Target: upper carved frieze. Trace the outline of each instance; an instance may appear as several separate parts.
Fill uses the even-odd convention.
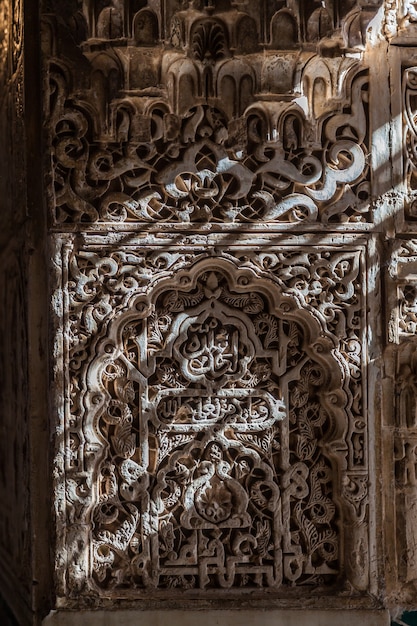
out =
[[[257,77],[253,67],[241,61],[227,61],[214,72],[206,73],[185,59],[175,59],[165,70],[166,93],[134,97],[117,93],[109,106],[103,106],[102,93],[114,83],[117,72],[92,72],[94,86],[75,104],[62,71],[51,72],[51,144],[54,179],[52,194],[56,224],[107,222],[248,223],[304,224],[370,222],[370,177],[366,158],[368,85],[366,73],[358,72],[356,60],[340,58],[326,64],[318,59],[304,58],[303,97],[280,100],[255,97],[255,86],[261,79],[270,84],[277,79],[277,70],[295,73],[298,59],[269,56]],[[344,77],[342,85],[335,83]]]
[[[149,224],[232,224],[253,223],[290,227],[372,223],[370,174],[367,161],[369,149],[367,72],[362,63],[359,52],[364,43],[366,25],[378,9],[376,4],[365,8],[347,3],[249,2],[124,2],[106,3],[85,3],[72,11],[45,15],[44,44],[50,88],[48,131],[52,161],[53,181],[50,187],[51,208],[55,225],[76,223]]]
[[[186,50],[191,55],[196,54],[196,45],[201,42],[210,56],[216,49],[226,56],[256,52],[262,47],[273,49],[286,49],[315,44],[335,35],[339,46],[354,48],[365,44],[367,26],[381,4],[380,0],[361,2],[354,0],[312,0],[305,2],[298,0],[203,0],[79,0],[68,3],[61,0],[45,0],[43,12],[57,15],[67,27],[76,42],[94,46],[102,42],[111,41],[120,45],[149,46],[167,44]]]

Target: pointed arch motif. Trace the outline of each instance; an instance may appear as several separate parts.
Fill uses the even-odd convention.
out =
[[[134,289],[102,337],[96,340],[82,386],[85,390],[85,419],[83,431],[87,448],[95,451],[91,497],[85,499],[82,519],[90,529],[88,542],[91,550],[91,583],[97,594],[112,592],[124,598],[124,589],[134,587],[138,598],[152,590],[237,589],[243,593],[261,589],[279,590],[295,585],[335,585],[344,572],[344,550],[351,550],[353,538],[343,539],[343,524],[352,518],[341,493],[349,480],[347,473],[351,394],[346,376],[348,367],[324,323],[293,291],[254,266],[241,267],[233,258],[204,257],[184,264],[178,271],[151,281],[145,291]],[[110,265],[105,271],[116,277]]]

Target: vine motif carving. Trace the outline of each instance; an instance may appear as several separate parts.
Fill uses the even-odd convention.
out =
[[[53,173],[52,192],[55,224],[125,223],[234,224],[247,223],[296,225],[362,223],[372,222],[370,179],[367,158],[369,151],[367,69],[359,62],[342,54],[322,55],[292,51],[299,36],[310,46],[328,36],[330,24],[345,20],[343,31],[348,49],[363,46],[363,27],[377,8],[347,10],[334,4],[312,11],[300,8],[298,18],[289,8],[255,10],[256,3],[232,6],[194,4],[168,14],[145,6],[134,16],[128,14],[131,9],[118,2],[96,14],[91,6],[66,19],[74,41],[73,54],[82,59],[82,78],[72,75],[67,57],[47,59],[50,82],[49,123]],[[268,17],[272,20],[269,35],[258,21]],[[261,62],[257,54],[262,39],[268,43]],[[156,34],[161,31],[161,19],[167,40],[162,46]],[[127,23],[134,24],[126,39],[121,34]],[[79,48],[76,43],[83,30],[87,41]],[[114,55],[109,54],[103,42],[110,39]],[[55,36],[50,22],[44,40]],[[275,50],[283,37],[286,52]],[[127,56],[120,51],[121,42],[130,49]],[[293,31],[295,40],[287,40]]]
[[[398,287],[399,315],[399,332],[400,336],[412,336],[417,334],[417,286],[410,283],[403,284],[399,284]]]
[[[393,440],[395,476],[396,517],[398,528],[405,530],[397,536],[398,566],[398,576],[404,586],[403,592],[406,596],[408,587],[414,588],[417,577],[417,570],[415,564],[415,559],[417,548],[417,536],[415,530],[417,499],[417,406],[416,402],[417,378],[417,354],[415,345],[410,342],[404,344],[398,353],[396,389],[396,409],[395,432]],[[414,328],[406,330],[412,330],[414,335]]]
[[[389,270],[391,279],[393,280],[396,298],[392,305],[393,311],[391,317],[390,340],[395,342],[400,343],[415,336],[417,332],[417,285],[416,278],[417,256],[417,245],[414,239],[399,240],[394,247]]]
[[[69,301],[71,409],[67,427],[66,484],[68,521],[93,527],[84,543],[92,548],[93,574],[87,585],[102,590],[145,589],[276,588],[283,586],[334,584],[340,575],[340,542],[338,520],[343,514],[355,541],[367,542],[366,423],[361,411],[360,297],[357,286],[360,265],[358,253],[298,252],[225,254],[214,264],[206,252],[149,251],[127,250],[105,253],[88,249],[69,254]],[[366,570],[360,570],[363,554],[347,574],[358,589],[366,587]],[[338,345],[346,365],[330,366],[334,345]],[[349,468],[340,484],[335,483],[333,463]],[[355,337],[348,346],[340,340],[347,320]],[[73,594],[85,590],[78,572],[71,573]],[[333,495],[339,491],[349,503],[349,510],[341,511]],[[318,335],[309,348],[304,335],[310,325],[310,343],[314,334]],[[356,374],[344,382],[343,366]],[[321,446],[331,431],[336,441]],[[326,328],[327,339],[320,338],[319,328]],[[91,473],[98,476],[96,485],[90,482]],[[359,318],[353,325],[353,308]],[[347,428],[343,445],[338,441]]]
[[[417,536],[415,530],[415,525],[417,510],[416,468],[417,460],[417,439],[415,433],[402,433],[396,436],[394,442],[394,449],[396,484],[396,507],[397,517],[400,527],[405,529],[405,537],[399,537],[397,541],[400,554],[399,565],[399,576],[406,583],[413,583],[417,578],[417,573],[415,562],[417,551]]]
[[[80,105],[75,109],[66,98],[60,76],[52,76],[54,106],[53,115],[54,192],[57,223],[76,222],[154,222],[205,223],[272,222],[290,224],[328,222],[340,223],[370,221],[370,191],[363,130],[367,93],[366,78],[360,75],[352,85],[360,126],[353,126],[355,118],[346,114],[332,117],[323,128],[323,147],[313,147],[312,141],[303,141],[303,136],[308,135],[308,123],[300,109],[294,105],[282,109],[271,137],[266,127],[275,121],[266,119],[263,107],[249,107],[239,119],[232,119],[219,108],[205,104],[196,105],[180,116],[162,102],[149,113],[131,110],[133,102],[123,101],[114,105],[114,139],[96,142],[92,138],[93,130],[86,111]]]
[[[399,238],[394,245],[390,270],[390,278],[393,282],[393,293],[397,296],[393,302],[393,311],[391,323],[391,340],[397,344],[395,364],[393,368],[394,410],[392,445],[392,455],[395,473],[395,503],[394,508],[396,527],[395,544],[396,554],[397,580],[401,586],[398,597],[405,603],[409,602],[414,592],[417,576],[415,561],[417,546],[417,537],[415,532],[417,499],[416,481],[417,445],[417,406],[416,402],[417,382],[417,354],[415,340],[417,330],[416,289],[417,247],[415,239]]]
[[[394,392],[392,431],[392,456],[395,473],[394,498],[395,530],[396,577],[398,585],[398,596],[404,604],[409,603],[415,591],[417,572],[415,565],[415,558],[417,547],[417,537],[415,532],[417,497],[416,485],[417,415],[416,393],[417,389],[417,355],[415,339],[417,330],[416,292],[417,256],[417,247],[415,238],[399,237],[393,246],[389,271],[393,297],[391,303],[392,314],[390,340],[398,344],[395,351],[395,360],[392,365],[392,388]],[[415,113],[415,67],[404,73],[404,90],[405,114],[407,121],[405,132],[409,151],[406,155],[410,199],[413,200],[414,163],[411,162],[410,151],[415,142],[413,126]]]

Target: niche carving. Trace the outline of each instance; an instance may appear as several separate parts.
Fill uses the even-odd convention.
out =
[[[354,285],[359,267],[357,255],[321,255],[299,256],[299,277],[285,278],[288,266],[295,261],[294,254],[252,256],[241,265],[243,256],[224,255],[213,257],[202,254],[114,252],[105,257],[92,249],[70,255],[70,279],[69,354],[72,408],[67,416],[65,533],[69,560],[63,571],[69,596],[83,594],[119,598],[146,597],[150,594],[228,589],[241,593],[297,593],[297,588],[333,589],[351,585],[359,592],[367,588],[368,575],[366,423],[362,411],[360,376],[357,369],[361,345],[351,336],[348,343],[336,339],[343,325],[347,301],[361,307]],[[321,280],[307,282],[302,296],[303,266],[317,276],[327,267],[338,283],[321,282],[328,294],[323,314],[339,302],[340,314],[327,321],[314,310]],[[272,262],[274,271],[261,269]]]

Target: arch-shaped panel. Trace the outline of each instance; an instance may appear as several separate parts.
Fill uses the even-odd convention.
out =
[[[242,115],[245,109],[252,102],[256,88],[256,76],[250,64],[244,60],[235,58],[225,60],[218,70],[216,77],[216,96],[221,99],[224,109],[230,111],[230,118],[238,115]]]
[[[270,46],[274,49],[291,49],[297,47],[298,41],[298,27],[296,19],[292,12],[286,9],[281,9],[272,18],[270,27],[271,35]]]
[[[183,114],[187,112],[191,103],[195,100],[196,94],[200,94],[200,81],[198,72],[194,63],[191,59],[185,59],[181,58],[172,63],[167,71],[167,84],[169,99],[175,111],[179,114]]]
[[[141,9],[134,17],[133,21],[132,36],[135,44],[139,46],[153,46],[157,44],[159,37],[158,19],[155,13],[148,9]]]
[[[341,500],[346,451],[345,439],[349,420],[349,396],[343,381],[344,367],[333,341],[314,312],[305,309],[295,292],[285,291],[264,272],[256,272],[229,259],[206,257],[150,285],[146,292],[132,296],[109,327],[106,340],[98,340],[87,375],[86,418],[84,429],[90,446],[99,446],[101,451],[96,457],[95,480],[89,512],[94,585],[104,593],[114,588],[113,573],[117,568],[120,594],[126,577],[133,574],[137,593],[166,587],[174,575],[179,590],[212,588],[269,589],[298,585],[318,575],[323,583],[333,584],[341,574],[342,554],[341,523],[348,515]],[[214,559],[210,566],[206,557],[206,545],[212,545]],[[263,536],[268,536],[268,545],[261,549]]]
[[[254,96],[254,84],[253,79],[251,75],[246,74],[242,76],[239,82],[239,115],[242,115],[250,104],[253,102]]]
[[[292,151],[297,149],[303,142],[303,136],[304,120],[301,112],[297,112],[291,109],[287,114],[282,116],[280,127],[280,135],[282,139],[284,149]]]
[[[332,32],[333,28],[332,19],[329,13],[326,8],[320,7],[315,10],[311,15],[308,20],[307,25],[307,41],[316,41],[321,39],[327,36]]]
[[[123,15],[118,9],[112,6],[108,6],[103,9],[98,16],[96,28],[97,36],[104,39],[117,39],[123,36]]]
[[[235,26],[236,52],[238,54],[251,54],[257,52],[259,49],[259,38],[257,25],[254,19],[245,15],[240,18]]]
[[[303,90],[308,99],[310,115],[313,115],[317,119],[331,108],[331,99],[336,95],[334,91],[335,87],[333,77],[326,63],[321,58],[314,58],[305,66],[302,79],[303,81]]]
[[[354,7],[347,15],[344,21],[342,30],[345,44],[347,48],[351,49],[364,47],[366,43],[367,33],[367,28],[369,23],[376,13],[373,8],[366,7],[362,8],[358,7]]]
[[[233,75],[227,74],[229,73],[223,75],[218,85],[217,91],[218,97],[220,97],[223,104],[224,111],[229,119],[233,119],[236,115],[237,97],[237,90],[236,81]]]
[[[312,90],[313,112],[316,119],[320,118],[320,116],[326,112],[327,106],[328,86],[325,80],[321,77],[319,77],[314,80]]]

